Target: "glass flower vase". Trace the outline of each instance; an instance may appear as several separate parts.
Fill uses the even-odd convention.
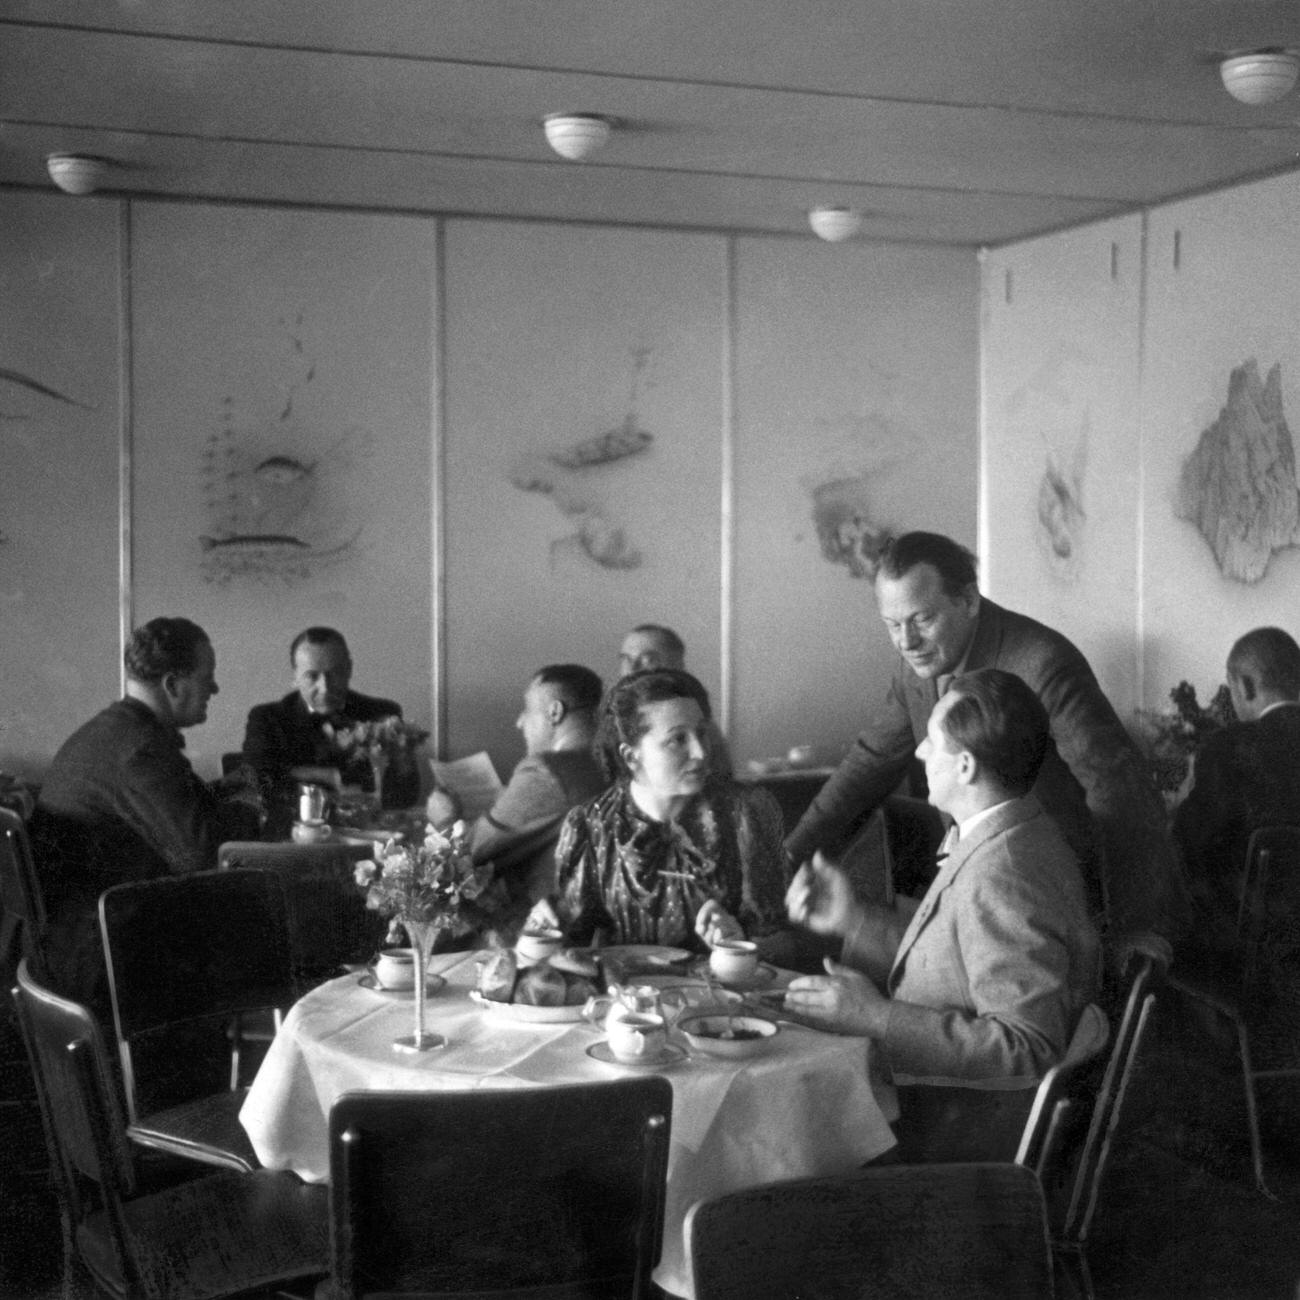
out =
[[[402,917],[401,922],[408,936],[412,950],[415,977],[414,984],[414,1018],[413,1033],[394,1039],[394,1049],[401,1052],[417,1053],[444,1046],[447,1040],[441,1035],[427,1031],[425,1025],[427,986],[427,967],[434,941],[440,929],[439,923],[410,920]]]
[[[389,766],[389,760],[387,754],[380,748],[376,747],[370,751],[369,758],[372,773],[374,806],[377,812],[383,810],[384,782],[385,774]]]

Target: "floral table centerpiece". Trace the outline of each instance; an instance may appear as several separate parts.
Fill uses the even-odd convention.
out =
[[[384,773],[393,765],[409,766],[413,761],[414,750],[429,737],[429,732],[419,728],[395,714],[370,721],[358,722],[336,733],[335,741],[348,763],[360,760],[368,761],[373,775],[374,793],[378,807],[383,808]]]
[[[1181,800],[1191,771],[1191,760],[1205,737],[1233,721],[1235,716],[1228,687],[1222,683],[1207,705],[1201,707],[1194,687],[1188,681],[1182,681],[1168,692],[1174,711],[1137,710],[1135,715],[1141,744],[1144,749],[1152,779],[1170,810]]]
[[[372,859],[358,862],[354,878],[366,892],[366,906],[391,918],[388,938],[391,943],[399,929],[406,932],[414,957],[415,1026],[413,1035],[395,1040],[396,1049],[416,1052],[443,1045],[443,1037],[424,1031],[427,964],[439,933],[464,934],[473,931],[491,911],[486,894],[494,879],[491,864],[475,864],[468,848],[465,824],[459,820],[446,832],[430,827],[422,843],[414,845],[396,838],[389,839]]]

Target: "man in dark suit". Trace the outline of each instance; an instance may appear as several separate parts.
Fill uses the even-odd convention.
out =
[[[294,638],[289,651],[295,689],[277,701],[255,706],[248,714],[243,753],[277,802],[291,801],[296,783],[313,781],[331,785],[342,783],[373,789],[373,776],[366,758],[346,758],[337,737],[354,724],[401,716],[401,706],[391,700],[367,696],[349,689],[353,665],[345,637],[332,627],[310,627]],[[384,803],[393,807],[407,807],[418,801],[420,781],[413,754],[406,750],[384,776]]]
[[[786,848],[793,861],[804,862],[817,848],[834,854],[843,848],[845,834],[898,787],[935,704],[956,673],[997,666],[1022,678],[1042,701],[1050,720],[1051,740],[1033,791],[1079,858],[1095,904],[1104,905],[1109,941],[1118,963],[1136,947],[1166,961],[1185,906],[1161,799],[1148,777],[1141,757],[1078,649],[1058,632],[979,596],[973,554],[937,533],[912,532],[891,540],[882,554],[874,586],[880,612],[900,657],[889,691],[850,751],[788,838]]]
[[[1300,645],[1279,628],[1265,627],[1248,632],[1233,645],[1227,661],[1228,686],[1239,722],[1209,735],[1194,760],[1193,785],[1175,815],[1173,835],[1183,857],[1195,914],[1194,937],[1199,947],[1230,951],[1235,944],[1245,850],[1252,829],[1269,824],[1300,824]]]

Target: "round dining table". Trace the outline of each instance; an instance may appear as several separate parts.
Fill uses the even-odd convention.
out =
[[[427,998],[426,1027],[446,1038],[445,1046],[418,1054],[397,1052],[393,1040],[412,1031],[413,996],[377,990],[368,974],[343,975],[308,992],[288,1012],[252,1084],[240,1117],[261,1162],[270,1169],[290,1169],[309,1182],[329,1177],[328,1116],[335,1099],[347,1091],[533,1087],[614,1079],[633,1069],[593,1058],[587,1050],[604,1042],[602,1032],[584,1020],[534,1024],[517,1020],[508,1007],[485,1008],[469,997],[477,976],[476,953],[435,954],[429,968],[446,982]],[[850,1172],[894,1145],[889,1122],[898,1113],[892,1089],[875,1079],[869,1041],[783,1024],[755,1055],[739,1060],[686,1053],[657,1069],[672,1084],[673,1100],[662,1256],[653,1277],[670,1294],[691,1297],[692,1288],[683,1235],[685,1214],[696,1201],[775,1180]]]

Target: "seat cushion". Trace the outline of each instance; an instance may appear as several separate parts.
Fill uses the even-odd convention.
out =
[[[131,1140],[150,1148],[168,1151],[205,1163],[246,1171],[257,1169],[260,1164],[238,1117],[247,1093],[247,1088],[213,1094],[141,1117],[137,1123],[128,1126],[127,1132]]]

